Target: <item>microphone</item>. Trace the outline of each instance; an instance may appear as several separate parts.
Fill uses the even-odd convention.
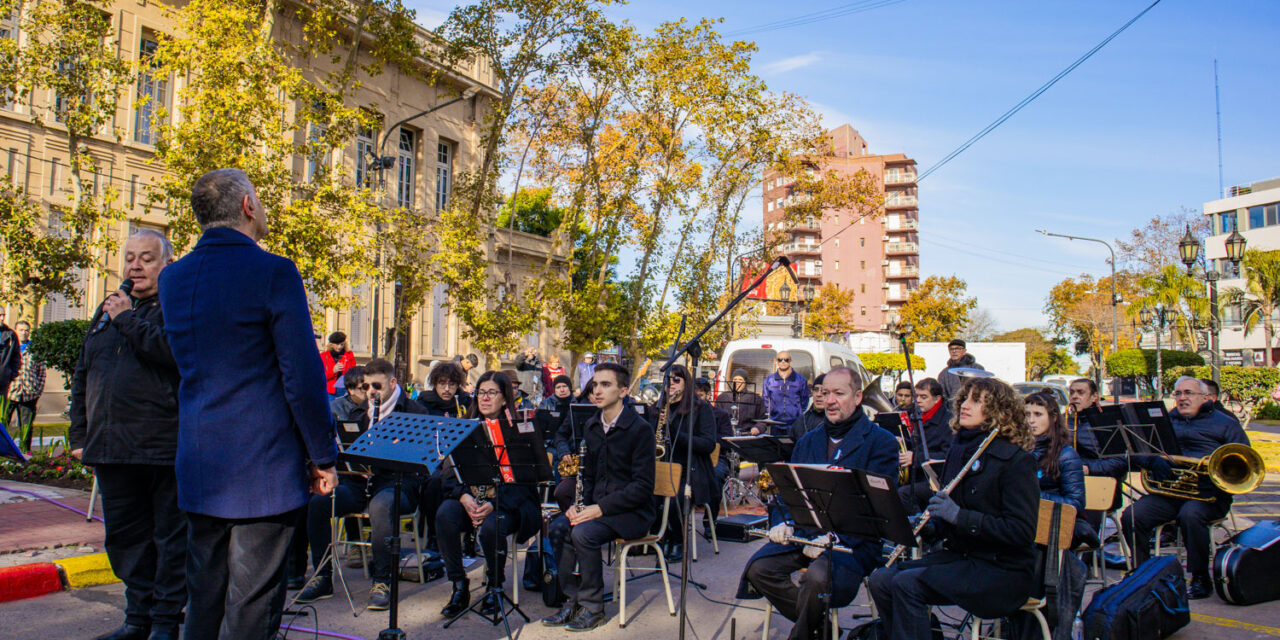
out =
[[[134,285],[133,281],[130,279],[126,279],[121,282],[118,290],[128,296],[133,289]],[[105,311],[100,314],[100,320],[94,331],[96,332],[105,329],[110,320],[109,313],[108,315]]]

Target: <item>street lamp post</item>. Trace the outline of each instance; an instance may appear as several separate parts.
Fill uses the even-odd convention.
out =
[[[1157,399],[1164,400],[1162,376],[1162,333],[1166,325],[1168,310],[1161,305],[1157,305],[1154,313],[1148,308],[1140,309],[1140,317],[1143,324],[1154,327],[1156,338],[1156,358],[1157,362],[1156,385]]]
[[[1209,285],[1210,295],[1211,314],[1209,331],[1212,378],[1215,383],[1220,381],[1221,354],[1220,349],[1220,326],[1217,282],[1224,275],[1216,270],[1211,270],[1205,265],[1202,277]],[[1188,224],[1184,235],[1179,243],[1179,252],[1181,260],[1187,268],[1187,273],[1191,275],[1194,267],[1200,258],[1200,242],[1192,233]],[[1234,229],[1225,241],[1226,257],[1231,261],[1233,268],[1238,267],[1246,248],[1247,242],[1243,235]]]
[[[401,126],[415,119],[429,114],[475,96],[480,90],[479,85],[472,85],[464,89],[461,95],[396,122],[386,129],[378,148],[378,155],[369,160],[369,169],[378,172],[378,188],[385,199],[385,189],[386,183],[384,171],[393,167],[395,163],[395,156],[388,156],[385,149],[392,133]],[[375,356],[379,356],[379,326],[381,286],[380,282],[374,285],[372,312],[372,350]],[[379,244],[375,257],[375,268],[381,270],[381,249]],[[380,221],[376,224],[379,237],[382,230]],[[393,310],[393,319],[397,311]]]
[[[1116,259],[1114,250],[1109,243],[1101,239],[1048,232],[1049,231],[1041,229],[1037,232],[1047,236],[1061,237],[1071,240],[1078,240],[1098,243],[1107,247],[1111,255],[1111,302],[1113,313],[1112,342],[1112,350],[1113,354],[1118,348],[1118,306],[1120,299],[1117,293],[1116,284]],[[1118,383],[1113,381],[1112,394],[1114,400],[1119,401]]]

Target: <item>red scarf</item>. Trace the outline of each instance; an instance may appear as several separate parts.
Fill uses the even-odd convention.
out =
[[[502,476],[504,482],[513,483],[515,480],[504,444],[503,437],[499,420],[495,419],[485,419],[485,423],[492,443],[493,443],[498,454],[498,462]]]
[[[926,422],[933,418],[940,409],[943,403],[939,401],[928,411],[922,414],[921,418],[922,422]],[[902,412],[900,413],[903,424],[907,427],[909,434],[914,434],[915,428],[910,422],[908,412]]]

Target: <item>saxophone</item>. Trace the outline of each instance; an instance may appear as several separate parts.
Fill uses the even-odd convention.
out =
[[[656,459],[661,461],[664,457],[667,437],[666,428],[670,407],[672,403],[668,400],[662,407],[659,414],[657,426],[655,431],[656,449]]]

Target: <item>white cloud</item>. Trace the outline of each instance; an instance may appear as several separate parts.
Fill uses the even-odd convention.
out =
[[[773,75],[782,74],[813,65],[822,60],[823,56],[818,52],[812,52],[804,54],[785,58],[764,65],[760,72],[765,75]]]

